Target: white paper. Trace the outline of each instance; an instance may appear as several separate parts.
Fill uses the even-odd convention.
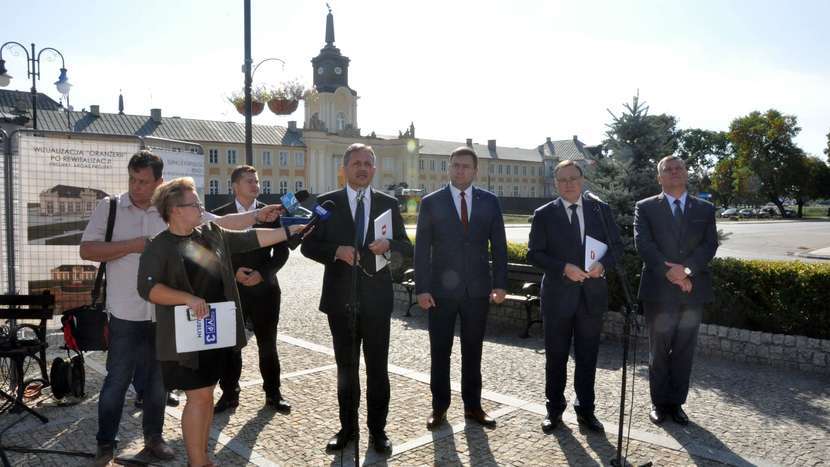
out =
[[[389,209],[375,219],[374,224],[375,240],[384,239],[391,239],[393,238],[391,214],[391,209]],[[379,271],[388,264],[388,260],[382,255],[376,255],[376,271]]]
[[[586,235],[585,240],[585,272],[589,271],[593,265],[603,257],[607,251],[608,247],[606,244],[590,236]]]
[[[236,304],[232,301],[209,303],[210,313],[202,320],[188,320],[188,307],[184,305],[176,306],[174,310],[174,321],[176,345],[176,352],[181,353],[236,346]]]

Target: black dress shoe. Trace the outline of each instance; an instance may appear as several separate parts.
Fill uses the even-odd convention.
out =
[[[171,392],[167,393],[166,405],[170,407],[176,407],[178,406],[180,402],[178,397],[175,393]]]
[[[232,396],[224,394],[219,399],[214,408],[214,413],[220,413],[232,408],[235,408],[239,406],[239,402],[238,393]]]
[[[292,406],[278,394],[273,397],[266,397],[266,406],[277,411],[278,412],[286,414],[290,413]]]
[[[689,424],[689,419],[687,415],[681,406],[677,406],[672,413],[672,419],[677,423],[681,425],[685,426]]]
[[[345,432],[341,430],[327,442],[326,451],[334,451],[341,450],[346,447],[349,441],[354,439],[354,434],[350,432]]]
[[[496,426],[496,420],[491,417],[481,408],[475,409],[469,409],[465,410],[465,418],[473,420],[486,427],[492,428]]]
[[[392,444],[385,432],[380,432],[369,435],[369,445],[373,446],[374,450],[378,453],[382,454],[391,455],[392,451]]]
[[[603,426],[601,422],[597,419],[593,413],[577,413],[577,420],[579,425],[591,431],[600,433],[605,431]]]
[[[665,421],[666,415],[665,411],[660,408],[656,406],[652,406],[652,408],[649,413],[649,417],[650,421],[656,425],[661,425]]]
[[[446,410],[441,411],[433,411],[431,415],[427,418],[427,426],[428,430],[433,430],[442,424],[446,422]]]
[[[549,413],[545,418],[541,424],[542,429],[544,433],[549,433],[556,429],[562,422],[561,413],[553,415]]]

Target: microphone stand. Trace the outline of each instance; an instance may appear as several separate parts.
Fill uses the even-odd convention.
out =
[[[358,268],[358,253],[360,245],[358,245],[357,219],[355,219],[355,232],[353,244],[352,278],[350,304],[349,305],[349,322],[351,338],[351,348],[352,370],[349,379],[350,386],[349,408],[350,412],[355,406],[352,424],[352,428],[354,436],[354,461],[356,467],[360,465],[359,458],[359,447],[360,433],[358,408],[359,404],[355,404],[353,399],[356,395],[351,389],[354,384],[359,385],[359,360],[358,320],[359,312],[358,283],[358,275],[360,272]],[[365,195],[365,189],[361,189],[358,193],[357,199],[357,203],[362,203]]]
[[[606,219],[599,198],[591,193],[586,196],[594,202],[594,209],[599,215],[609,250],[613,257],[617,276],[621,284],[625,300],[625,308],[622,338],[622,372],[618,432],[616,457],[610,461],[611,465],[617,467],[623,467],[630,464],[622,458],[622,450],[625,414],[627,371],[631,322],[635,306],[629,288],[625,267],[622,263],[623,253],[617,245],[612,241]],[[646,465],[652,465],[649,461]]]

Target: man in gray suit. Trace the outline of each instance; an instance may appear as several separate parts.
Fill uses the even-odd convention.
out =
[[[450,357],[453,343],[456,315],[461,316],[462,378],[461,385],[466,417],[488,427],[495,427],[496,421],[485,413],[481,406],[481,358],[489,301],[500,303],[504,300],[507,284],[507,253],[503,217],[498,199],[493,193],[471,186],[477,172],[477,155],[470,147],[463,146],[454,150],[450,157],[450,185],[424,197],[418,215],[415,251],[416,291],[419,305],[429,312],[429,333],[430,337],[432,412],[427,421],[427,429],[433,429],[446,421],[446,412],[450,403]],[[492,252],[492,277],[490,271],[488,245]]]
[[[644,262],[639,291],[649,331],[649,378],[652,407],[649,416],[653,423],[660,424],[669,416],[683,426],[690,421],[682,408],[687,398],[693,357],[704,304],[713,300],[712,280],[709,265],[716,252],[718,245],[714,206],[706,201],[687,194],[688,173],[684,161],[677,156],[667,156],[659,161],[657,168],[662,193],[636,203],[634,226],[636,247]]]

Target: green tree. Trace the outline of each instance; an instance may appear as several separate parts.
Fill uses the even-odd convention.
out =
[[[745,174],[748,169],[759,181],[758,191],[767,199],[775,204],[783,216],[784,212],[782,197],[793,195],[801,182],[799,170],[803,169],[803,152],[792,140],[800,131],[795,116],[784,115],[773,108],[764,113],[755,111],[746,116],[737,118],[730,124],[729,140],[735,148],[738,172]]]
[[[824,152],[828,159],[828,163],[830,163],[830,131],[827,135],[827,148],[824,149]]]
[[[792,195],[796,202],[798,207],[797,216],[802,217],[803,206],[809,201],[826,197],[830,197],[830,167],[822,160],[816,157],[803,156],[800,162],[801,166],[799,172],[800,183],[795,186]]]
[[[689,180],[690,192],[712,191],[712,172],[718,162],[733,155],[733,151],[726,132],[697,129],[685,129],[678,132],[678,148],[676,154],[684,160],[689,171]]]

